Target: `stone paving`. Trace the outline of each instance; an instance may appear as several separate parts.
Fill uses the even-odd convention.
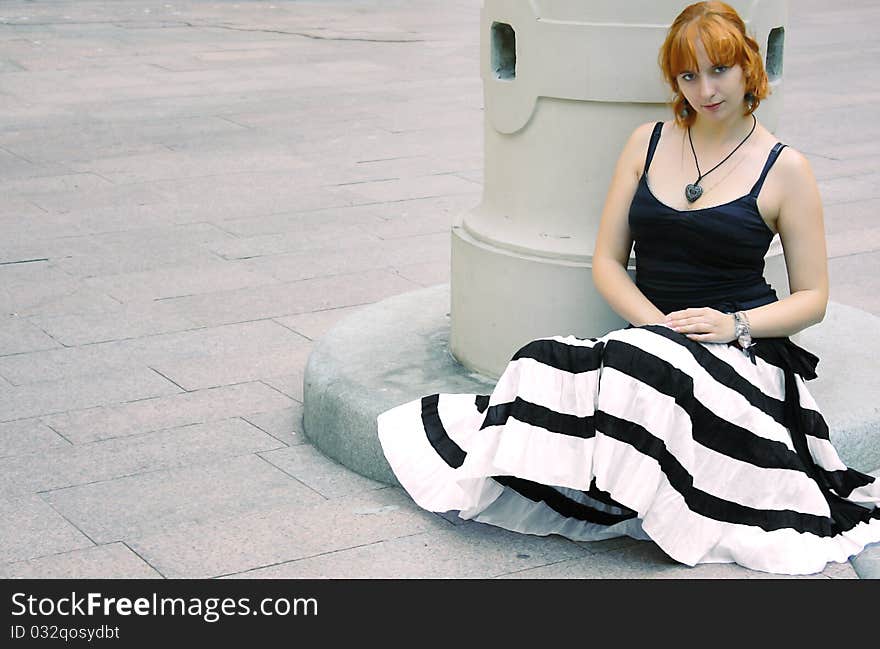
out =
[[[593,543],[524,536],[419,510],[402,491],[353,474],[314,451],[301,432],[303,370],[313,341],[351,311],[389,296],[448,281],[450,215],[477,205],[482,183],[482,130],[478,0],[365,0],[306,2],[5,0],[0,7],[0,577],[494,577],[759,578],[771,576],[729,565],[688,568],[670,560],[652,544],[625,539]],[[809,155],[825,201],[833,299],[880,315],[880,171],[880,125],[874,109],[880,97],[880,8],[873,0],[791,1],[785,63],[785,105],[779,136]],[[855,578],[850,564],[832,564],[816,578]]]

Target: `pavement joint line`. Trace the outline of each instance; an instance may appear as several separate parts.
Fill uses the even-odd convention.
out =
[[[26,199],[25,202],[30,205],[38,209],[46,214],[50,214],[50,211],[42,207],[42,206],[35,202],[31,200]]]
[[[39,423],[45,426],[51,430],[56,434],[67,442],[71,446],[76,446],[72,441],[59,431],[46,422],[39,418],[38,419]]]
[[[37,322],[33,322],[38,316],[27,316],[26,319],[32,326],[34,326],[44,333],[47,336],[59,344],[62,348],[72,348],[76,345],[69,345],[58,339],[58,338],[43,327]]]
[[[363,207],[377,205],[382,205],[433,199],[450,197],[467,196],[474,195],[475,198],[479,198],[478,192],[468,191],[470,192],[458,192],[435,195],[423,196],[383,201],[375,201],[359,203],[352,203],[346,207]]]
[[[232,454],[215,457],[202,461],[196,460],[183,463],[171,463],[166,466],[117,475],[111,477],[41,490],[21,493],[18,497],[35,494],[41,497],[46,495],[73,489],[107,483],[134,477],[147,476],[159,473],[194,467],[200,467],[216,465],[232,460],[257,455],[261,452],[268,452],[272,450],[281,450],[285,447],[280,447],[276,449],[268,449],[261,451]],[[126,437],[111,439],[128,439]]]
[[[43,502],[60,517],[75,529],[93,544],[93,546],[98,546],[94,539],[86,533],[77,525],[73,522],[60,511],[50,502],[43,497],[43,494],[48,492],[37,492],[37,495],[40,499]]]
[[[867,250],[851,253],[842,254],[828,257],[829,262],[830,260],[845,259],[855,257],[862,255],[867,255],[879,253],[880,249],[873,249],[871,250]],[[838,286],[844,285],[841,283],[837,283]]]
[[[359,160],[355,161],[355,164],[366,164],[380,162],[399,160],[408,160],[420,158],[426,158],[429,156],[422,154],[415,155],[405,156],[400,156],[385,158],[363,160]]]
[[[6,561],[1,564],[4,566],[13,566],[17,564],[22,564],[30,561],[54,557],[58,557],[74,553],[75,552],[92,549],[93,548],[76,548],[71,550],[66,550],[58,552],[53,552],[46,554],[24,559],[16,559],[12,561]],[[110,545],[118,541],[113,541],[102,544],[96,544],[92,547],[102,547],[106,545]]]
[[[117,541],[125,546],[129,551],[139,558],[147,565],[151,568],[164,579],[169,579],[158,567],[154,565],[142,555],[133,548],[128,542],[124,540]]]
[[[387,182],[402,180],[398,177],[390,177],[388,178],[382,178],[362,180],[339,183],[334,184],[325,186],[332,186],[336,187],[356,185],[365,184]]]
[[[586,555],[582,557],[566,558],[555,561],[552,561],[538,565],[535,565],[515,570],[495,574],[487,577],[489,579],[497,579],[505,576],[517,574],[551,566],[562,564],[569,562],[582,560],[590,555]]]
[[[197,28],[206,28],[225,29],[235,31],[269,33],[299,36],[311,39],[319,40],[338,41],[351,41],[385,43],[416,43],[427,42],[423,39],[372,39],[356,37],[332,37],[316,35],[303,32],[292,32],[281,30],[236,27],[228,25],[204,24],[200,24],[185,22],[186,26]]]
[[[252,130],[256,129],[258,127],[251,126],[237,122],[229,117],[222,115],[216,115],[215,117],[245,129]]]
[[[188,390],[170,378],[166,376],[152,366],[148,366],[148,368],[177,387],[185,393],[190,393],[196,390]]]
[[[388,267],[374,268],[367,271],[358,271],[321,275],[288,281],[282,281],[278,280],[264,284],[217,291],[206,293],[200,293],[189,295],[161,297],[152,299],[155,302],[170,300],[174,300],[191,297],[218,296],[227,293],[271,286],[276,288],[313,280],[350,276],[359,276],[364,274],[364,272],[383,270]],[[301,312],[269,316],[265,319],[310,313],[313,311],[303,311]],[[287,253],[275,253],[268,255],[261,255],[268,257],[281,255]],[[223,322],[220,326],[235,323],[229,322]],[[340,309],[350,305],[341,305]],[[237,322],[249,322],[247,321],[234,321]],[[229,261],[234,261],[234,259],[229,259]]]
[[[417,532],[375,541],[353,545],[348,547],[320,552],[314,554],[278,562],[266,564],[245,570],[218,575],[214,578],[226,577],[236,575],[242,575],[266,568],[272,568],[318,557],[327,556],[360,548],[368,547],[390,541],[418,536],[426,532],[423,530]]]
[[[14,352],[6,354],[4,353],[0,353],[0,359],[11,358],[28,354],[33,353],[51,351],[56,351],[60,349],[59,347],[45,347],[47,348],[34,349],[18,352]],[[12,381],[8,381],[14,386],[18,387],[25,384],[20,384],[12,383]],[[62,348],[68,347],[62,345]]]
[[[127,435],[119,435],[111,437],[96,439],[72,444],[78,448],[83,448],[115,440],[136,440],[152,434],[190,428],[212,424],[220,424],[235,419],[241,419],[241,416],[232,416],[219,419],[185,423],[175,426],[169,426],[138,431]],[[45,453],[45,451],[36,451],[24,455],[31,455],[39,453]],[[265,449],[268,450],[277,450],[275,449]],[[47,423],[46,425],[51,428]]]
[[[321,493],[316,489],[280,467],[261,455],[261,453],[270,451],[258,451],[253,454],[262,460],[285,475],[307,488],[311,491],[318,495],[329,503],[332,499]],[[285,448],[294,448],[285,445]],[[278,449],[270,449],[273,450],[280,450]]]
[[[870,203],[879,199],[880,199],[880,193],[876,196],[865,197],[858,199],[850,200],[828,201],[824,202],[822,206],[826,207],[846,205],[851,205],[863,203]]]
[[[31,259],[27,259],[8,261],[0,261],[0,266],[19,265],[24,264],[37,263],[48,262],[51,260],[48,258],[33,258]]]
[[[0,149],[8,154],[20,159],[30,164],[34,165],[38,164],[33,161],[3,146],[0,146]]]
[[[261,213],[246,217],[235,217],[227,219],[221,219],[220,223],[227,221],[248,221],[276,216],[282,216],[303,215],[316,212],[329,211],[336,211],[351,207],[357,207],[414,201],[427,200],[433,198],[443,198],[447,195],[435,195],[435,196],[408,198],[357,204],[352,203],[338,206],[327,206],[297,210],[286,210]],[[290,231],[281,231],[268,234],[283,234]]]
[[[277,318],[282,317],[287,317],[285,316],[277,316],[277,317],[270,318],[275,322],[281,326],[298,335],[304,338],[310,342],[314,342],[315,339],[308,336],[277,320]]]
[[[291,446],[274,434],[246,418],[254,415],[242,415],[237,418],[239,418],[269,436],[278,441],[282,446],[275,449],[269,449],[272,450],[278,450],[284,448],[291,448]],[[301,434],[301,431],[288,431],[294,434]],[[264,414],[262,413],[254,413],[257,414]]]

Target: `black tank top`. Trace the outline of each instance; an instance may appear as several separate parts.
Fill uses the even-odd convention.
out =
[[[706,306],[727,312],[754,308],[778,300],[775,291],[764,279],[764,257],[774,236],[761,217],[757,207],[757,198],[768,172],[785,146],[779,142],[772,148],[759,178],[749,193],[721,205],[689,211],[677,210],[659,201],[648,187],[647,175],[664,123],[658,122],[653,129],[644,169],[630,207],[628,222],[635,244],[636,284],[649,300],[665,313],[685,308]]]
[[[664,313],[685,308],[706,306],[727,312],[749,309],[776,301],[776,294],[763,277],[764,259],[773,235],[760,216],[757,206],[757,198],[767,174],[785,145],[778,143],[772,148],[758,180],[748,194],[721,205],[690,211],[677,210],[660,202],[652,193],[647,182],[647,173],[664,124],[658,121],[653,131],[642,176],[630,207],[629,224],[635,244],[638,288]],[[784,424],[789,428],[795,450],[828,499],[837,498],[812,458],[805,432],[804,418],[800,413],[796,374],[807,380],[815,378],[818,358],[786,337],[757,339],[747,350],[754,364],[756,356],[783,369],[785,378]],[[734,340],[727,345],[738,346]]]

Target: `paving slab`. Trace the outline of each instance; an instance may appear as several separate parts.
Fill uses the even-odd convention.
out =
[[[92,547],[94,543],[84,534],[36,494],[18,497],[8,498],[0,496],[0,562],[9,562],[22,560],[84,548]]]
[[[0,458],[23,455],[30,453],[47,451],[70,446],[71,442],[56,431],[37,419],[28,419],[0,424]]]
[[[0,578],[7,579],[158,579],[164,577],[123,543],[113,543],[22,561],[0,564]]]
[[[73,377],[57,380],[47,380],[25,386],[0,387],[0,422],[23,419],[109,404],[169,395],[182,392],[181,388],[151,369],[135,368],[120,372]]]
[[[24,455],[0,459],[0,492],[9,496],[48,491],[128,477],[184,466],[189,467],[217,462],[222,459],[242,456],[283,446],[280,441],[241,419],[236,418],[205,424],[198,424],[86,444],[80,444]]]
[[[250,455],[207,464],[165,470],[43,493],[45,500],[98,544],[108,543],[173,529],[180,525],[204,522],[293,503],[304,506],[324,501],[323,497],[255,455]]]
[[[154,364],[155,370],[187,391],[259,380],[263,377],[269,377],[301,372],[305,368],[311,347],[310,344],[297,342],[285,348],[269,348],[258,353],[250,352],[220,353],[213,355]]]
[[[292,447],[258,453],[259,455],[275,466],[308,486],[329,500],[357,494],[373,490],[386,488],[388,485],[364,477],[352,471],[340,471],[337,463],[324,455],[311,444],[303,444]]]
[[[169,312],[165,305],[146,302],[119,304],[106,311],[81,314],[36,316],[29,318],[28,321],[49,335],[54,340],[67,347],[77,347],[83,345],[116,341],[160,334],[171,333],[197,328],[196,325],[178,313]]]
[[[60,342],[49,335],[35,324],[19,318],[0,317],[0,357],[9,355],[55,348],[61,346]]]
[[[80,444],[232,418],[240,416],[277,438],[285,428],[280,421],[265,418],[268,413],[286,412],[295,402],[278,391],[260,382],[245,383],[114,404],[81,410],[74,410],[40,418],[43,422],[72,443]]]
[[[296,559],[316,556],[439,529],[444,525],[433,515],[414,506],[399,489],[385,488],[304,507],[294,504],[197,525],[180,526],[176,530],[138,537],[129,542],[138,553],[169,578],[202,578],[247,573]]]
[[[287,408],[252,414],[243,416],[242,418],[262,430],[271,435],[288,446],[294,446],[308,442],[302,434],[303,425],[302,420],[302,405],[294,401],[292,406]]]
[[[267,378],[262,380],[262,382],[295,400],[302,404],[304,396],[303,384],[304,380],[304,369],[288,375]]]
[[[78,279],[69,278],[40,282],[32,282],[9,285],[0,287],[0,313],[7,315],[25,316],[50,315],[104,311],[118,306],[119,302],[104,292],[85,286]]]
[[[375,270],[357,274],[357,280],[350,274],[330,276],[273,285],[265,285],[243,290],[217,292],[209,296],[200,295],[169,299],[177,312],[198,324],[207,326],[292,315],[333,308],[371,303],[388,296],[411,290],[417,285],[386,270]]]
[[[543,566],[586,556],[586,551],[571,542],[559,537],[539,537],[514,533],[490,526],[474,525],[433,529],[429,531],[317,556],[288,562],[240,574],[235,577],[287,579],[355,578],[491,578],[519,570]]]
[[[204,371],[208,372],[212,367],[234,357],[274,355],[284,362],[292,357],[286,354],[309,345],[310,341],[287,328],[270,320],[261,320],[214,327],[199,327],[177,332],[49,350],[22,355],[0,357],[0,373],[14,384],[21,385],[54,379],[78,377],[137,368],[154,367],[161,371],[179,361],[193,361],[197,368],[199,362],[204,363]],[[224,372],[229,373],[235,370],[231,365]],[[180,316],[169,309],[169,315]],[[241,383],[248,379],[227,382]]]
[[[303,336],[315,340],[321,337],[342,319],[350,315],[360,307],[355,306],[351,307],[343,307],[318,311],[280,318],[276,318],[275,321]]]

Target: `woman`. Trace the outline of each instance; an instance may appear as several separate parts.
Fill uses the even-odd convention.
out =
[[[642,125],[633,132],[619,158],[604,207],[594,255],[593,278],[600,293],[631,326],[596,339],[557,336],[533,341],[514,354],[491,396],[439,394],[406,404],[378,416],[379,437],[396,476],[418,504],[433,511],[459,510],[459,515],[521,532],[594,540],[622,535],[654,540],[670,557],[687,564],[729,562],[768,572],[803,574],[821,571],[828,561],[842,562],[880,538],[880,483],[843,465],[828,438],[828,429],[803,381],[814,377],[817,359],[787,337],[823,319],[829,295],[821,202],[809,164],[800,153],[778,142],[752,115],[767,93],[767,80],[757,45],[734,10],[722,2],[700,2],[685,9],[672,25],[660,54],[660,66],[674,93],[674,121]],[[763,278],[763,258],[775,233],[781,235],[792,294],[780,300]],[[637,266],[635,283],[625,269],[634,242]]]

